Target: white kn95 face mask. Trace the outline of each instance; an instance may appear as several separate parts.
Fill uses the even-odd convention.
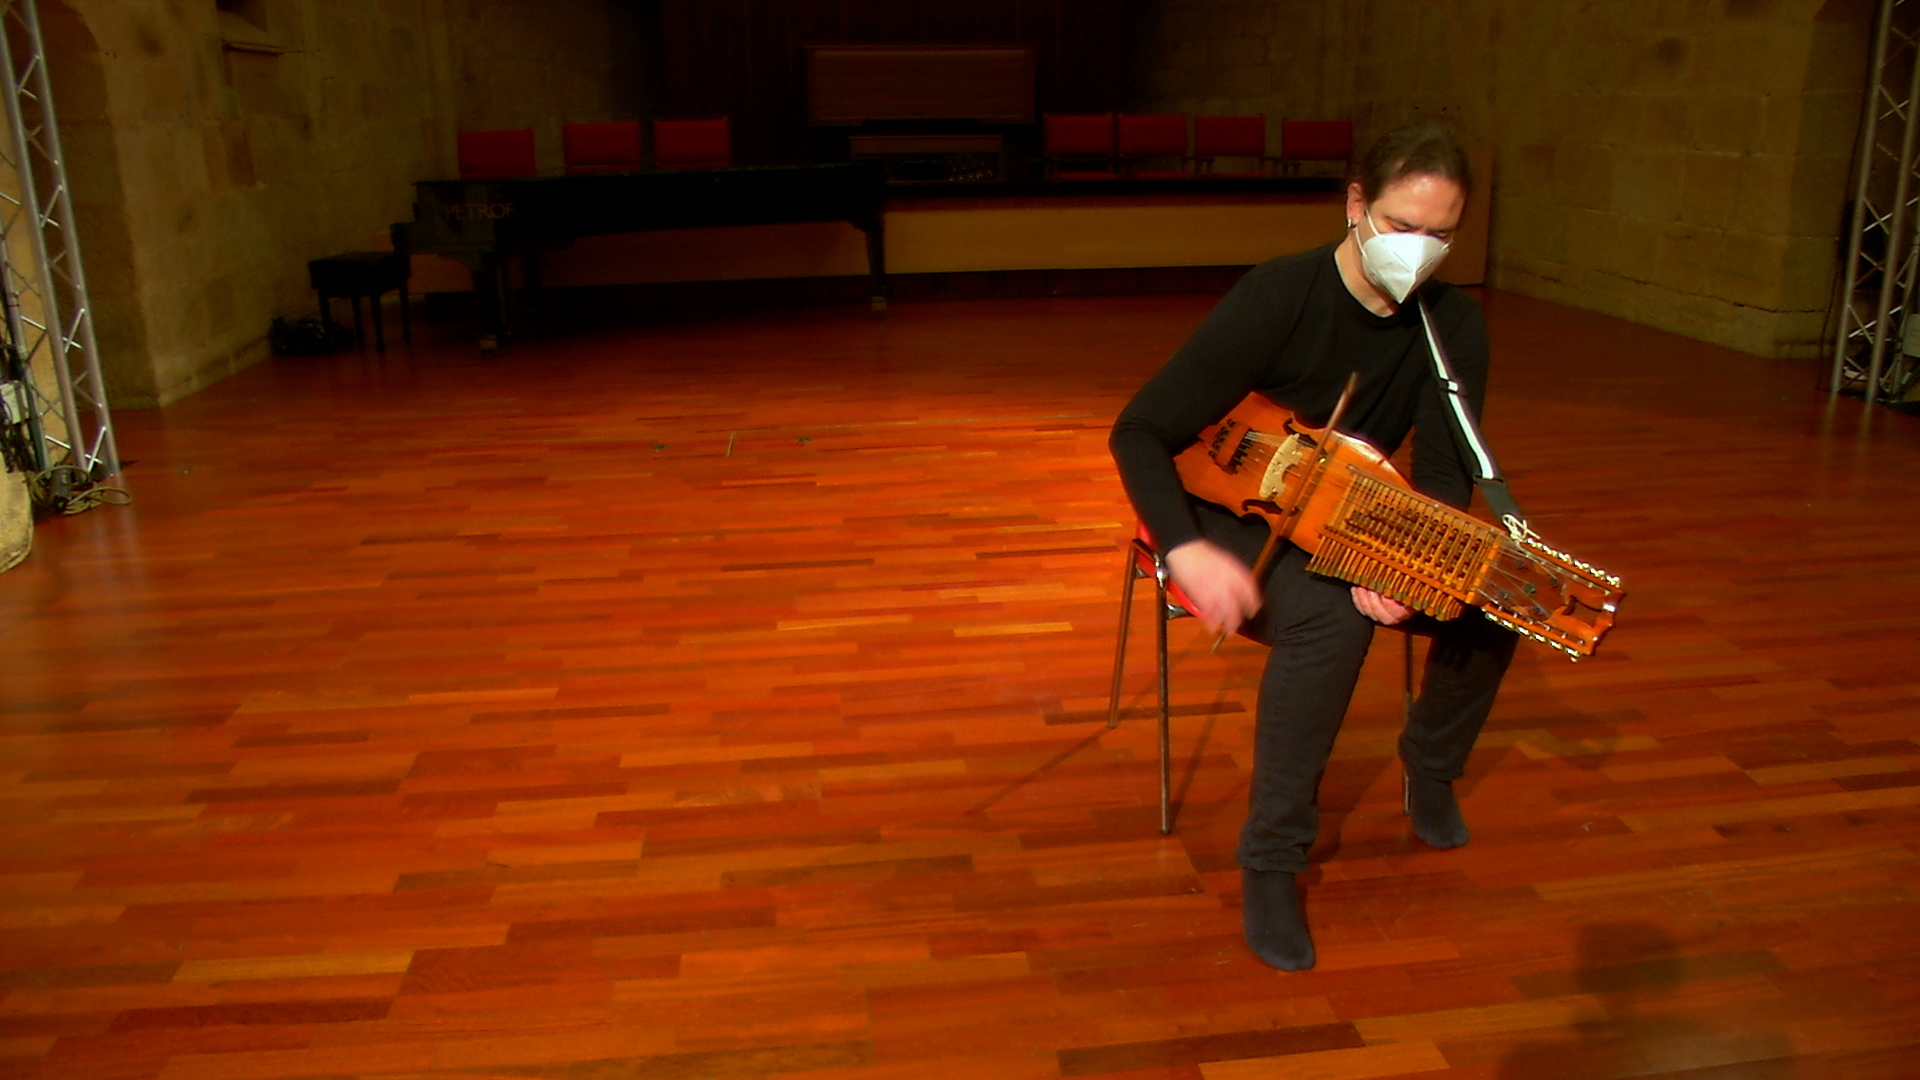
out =
[[[1392,297],[1396,303],[1403,303],[1432,273],[1448,252],[1448,245],[1434,237],[1412,232],[1383,233],[1373,224],[1370,208],[1366,213],[1366,221],[1375,234],[1360,245],[1362,268],[1366,277]]]

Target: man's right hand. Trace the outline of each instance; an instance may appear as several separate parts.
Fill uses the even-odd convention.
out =
[[[1209,627],[1221,634],[1233,633],[1262,606],[1262,594],[1247,565],[1225,549],[1203,538],[1178,545],[1164,556],[1171,575],[1196,608],[1195,614]]]

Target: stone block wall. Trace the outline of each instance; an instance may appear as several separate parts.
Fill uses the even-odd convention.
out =
[[[445,4],[445,36],[452,69],[452,115],[457,129],[533,128],[542,173],[563,172],[562,131],[564,124],[636,120],[646,115],[640,16],[635,4],[618,0],[461,0]]]
[[[28,557],[32,549],[33,525],[29,493],[24,473],[0,472],[0,572],[10,569]]]
[[[1359,0],[1329,3],[1154,0],[1142,20],[1143,106],[1301,113],[1279,98],[1286,92],[1322,114],[1352,116],[1361,142],[1421,113],[1451,116],[1495,153],[1490,282],[1497,286],[1604,312],[1764,356],[1817,355],[1835,267],[1867,63],[1871,0],[1638,0],[1593,4],[1506,0]],[[1270,44],[1266,90],[1237,95],[1221,81],[1242,38],[1263,35]],[[1277,28],[1317,24],[1325,35],[1316,39]],[[1325,71],[1308,88],[1300,71]]]
[[[316,313],[304,266],[311,257],[368,248],[389,223],[411,218],[412,181],[454,173],[457,129],[537,125],[542,155],[558,170],[560,122],[634,116],[640,90],[630,4],[595,0],[40,0],[110,400],[119,408],[166,404],[264,356],[270,318]]]
[[[1264,113],[1270,121],[1352,116],[1362,140],[1415,113],[1448,114],[1495,154],[1490,281],[1499,286],[1599,310],[1761,354],[1818,352],[1861,96],[1872,0],[1631,0],[1581,4],[1524,0],[1134,0],[1133,107],[1193,113]],[[263,356],[270,317],[313,313],[304,262],[316,256],[366,247],[387,224],[410,217],[411,181],[452,172],[457,129],[534,126],[543,170],[558,171],[561,123],[645,116],[640,5],[624,0],[40,0],[110,397],[119,408],[166,403]]]
[[[306,286],[304,261],[321,254],[363,247],[377,222],[407,214],[407,182],[442,156],[430,93],[432,65],[420,62],[428,25],[423,4],[352,0],[321,4],[266,0],[250,6],[256,23],[242,24],[211,0],[47,0],[41,9],[66,8],[62,45],[48,51],[78,204],[76,208],[110,400],[116,407],[153,406],[173,400],[266,355],[265,332],[272,316],[311,313],[315,303]],[[229,47],[234,38],[245,38],[249,50]]]
[[[1325,46],[1342,41],[1350,14],[1348,0],[1144,0],[1135,8],[1131,91],[1141,110],[1206,115],[1265,115],[1269,128],[1269,147],[1277,146],[1282,120],[1336,119],[1351,115],[1350,79],[1342,54]]]

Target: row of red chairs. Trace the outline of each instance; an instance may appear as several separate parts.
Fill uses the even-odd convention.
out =
[[[1187,115],[1045,114],[1043,133],[1047,176],[1058,179],[1174,179],[1205,176],[1220,178],[1265,176],[1274,163],[1292,173],[1304,161],[1333,161],[1348,166],[1352,155],[1351,121],[1282,121],[1281,154],[1268,155],[1265,116],[1199,116],[1192,119],[1190,144]],[[637,171],[643,167],[638,122],[564,124],[563,155],[567,174]],[[729,118],[653,121],[654,166],[661,169],[722,168],[732,164]],[[458,136],[459,171],[463,180],[529,177],[538,174],[532,129],[461,131]],[[1214,162],[1222,158],[1253,162],[1256,171],[1220,172]],[[1178,169],[1143,168],[1143,161],[1178,161]]]
[[[1185,115],[1105,114],[1048,114],[1044,116],[1044,151],[1048,176],[1057,179],[1173,179],[1208,176],[1217,178],[1266,176],[1273,164],[1295,173],[1303,161],[1329,161],[1350,167],[1353,145],[1351,120],[1281,122],[1281,153],[1268,155],[1266,116],[1194,116],[1189,144],[1189,118]],[[1213,167],[1222,158],[1253,162],[1256,171],[1224,172]],[[1143,167],[1143,163],[1171,159],[1180,163],[1177,169]]]
[[[563,154],[567,174],[639,171],[643,167],[639,124],[635,122],[565,124],[563,131]],[[723,168],[731,165],[731,136],[727,117],[712,119],[684,120],[657,120],[653,121],[654,165],[661,169]],[[531,129],[458,132],[458,159],[462,179],[493,179],[529,177],[537,174],[534,134]]]

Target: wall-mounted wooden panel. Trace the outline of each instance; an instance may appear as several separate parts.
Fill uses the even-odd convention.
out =
[[[822,45],[806,47],[809,123],[819,126],[855,126],[871,121],[908,120],[974,120],[991,124],[1026,124],[1034,121],[1034,60],[1032,50],[1022,46],[866,46]]]
[[[826,154],[808,125],[805,47],[812,45],[1018,45],[1031,49],[1034,57],[1034,108],[1039,112],[1103,112],[1121,108],[1126,84],[1128,12],[1131,0],[764,0],[659,0],[663,77],[658,115],[669,117],[731,116],[737,161],[743,164],[804,162]]]

